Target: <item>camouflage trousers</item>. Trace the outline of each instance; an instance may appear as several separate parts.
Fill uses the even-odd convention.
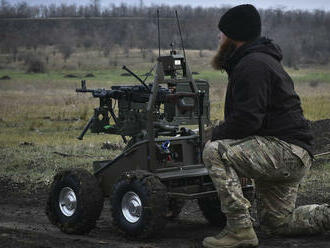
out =
[[[292,235],[298,235],[319,233],[330,229],[330,208],[327,204],[319,205],[311,205],[295,208],[295,204],[299,185],[305,174],[309,171],[311,164],[311,158],[307,151],[295,145],[290,144],[273,137],[253,136],[238,140],[225,139],[207,143],[203,152],[203,159],[206,167],[208,168],[209,174],[217,190],[221,203],[221,208],[223,212],[227,217],[227,227],[232,228],[243,228],[252,226],[251,218],[248,210],[251,206],[250,202],[243,195],[239,177],[245,177],[254,179],[258,199],[258,217],[262,230],[269,234]]]

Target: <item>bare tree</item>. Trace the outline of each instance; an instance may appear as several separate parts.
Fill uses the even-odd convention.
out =
[[[101,15],[101,11],[100,0],[91,0],[91,4],[92,14],[94,16],[99,16]]]

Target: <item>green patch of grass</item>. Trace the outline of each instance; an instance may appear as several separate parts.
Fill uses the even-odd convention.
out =
[[[330,83],[330,70],[329,66],[321,66],[323,67],[310,68],[306,68],[298,70],[287,69],[290,75],[293,79],[295,83]]]
[[[300,75],[294,76],[295,82],[304,82],[317,83],[321,82],[326,83],[330,83],[330,72],[310,72],[308,73],[301,73]]]
[[[194,75],[194,78],[197,79],[202,79],[207,81],[210,83],[211,87],[218,84],[226,84],[227,82],[227,75],[226,73],[213,70],[209,70],[207,71],[200,71],[200,74],[198,75]]]
[[[0,70],[0,75],[7,75],[12,79],[10,80],[3,81],[3,83],[10,83],[14,81],[18,81],[22,80],[30,83],[38,82],[46,84],[50,82],[58,84],[60,80],[70,83],[74,81],[79,83],[82,79],[93,82],[102,83],[107,85],[109,84],[132,83],[139,83],[134,77],[130,76],[123,76],[120,74],[127,73],[123,70],[116,69],[111,71],[105,70],[96,70],[91,73],[96,77],[85,77],[91,71],[83,71],[79,70],[73,71],[64,71],[58,72],[54,71],[46,73],[26,73],[22,71],[2,70],[4,69]],[[143,75],[147,71],[139,70],[140,71],[134,71],[144,79]],[[72,75],[76,77],[66,77],[68,75]]]

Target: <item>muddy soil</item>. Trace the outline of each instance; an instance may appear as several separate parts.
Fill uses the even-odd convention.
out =
[[[313,151],[314,154],[318,154],[325,153],[330,151],[330,119],[322,119],[324,120],[320,120],[312,122],[311,123],[312,130],[314,138]],[[329,156],[325,157],[321,157],[318,162],[326,162],[330,161]]]
[[[220,231],[209,225],[202,215],[195,201],[188,201],[177,219],[169,222],[163,232],[153,239],[140,241],[132,240],[117,232],[113,227],[111,223],[111,216],[109,208],[109,200],[106,199],[103,211],[95,229],[90,234],[82,236],[78,235],[69,235],[61,233],[57,228],[50,224],[45,214],[45,204],[47,196],[47,189],[41,186],[32,192],[27,192],[25,185],[15,183],[9,179],[0,176],[0,247],[13,248],[32,248],[36,247],[41,248],[65,247],[90,248],[94,247],[129,248],[133,247],[144,248],[179,248],[188,247],[195,248],[202,247],[201,243],[204,237],[217,234]],[[277,238],[279,237],[266,238],[262,231],[257,229],[257,231],[260,241],[260,247],[279,248],[311,248],[330,248],[330,232],[325,234],[307,237],[289,238]],[[319,153],[329,150],[330,138],[330,120],[312,123],[314,131],[318,136],[317,142],[314,152]]]
[[[0,247],[13,248],[61,248],[66,247],[81,248],[108,247],[129,248],[133,247],[144,248],[166,248],[170,247],[187,248],[197,248],[202,247],[201,243],[204,237],[217,234],[219,230],[209,225],[202,215],[195,201],[188,201],[177,219],[168,223],[162,233],[152,239],[140,241],[133,240],[116,231],[111,224],[111,216],[109,206],[109,200],[106,199],[103,211],[95,229],[90,234],[82,236],[78,235],[69,235],[62,233],[55,227],[49,223],[44,211],[47,194],[47,190],[40,188],[33,192],[24,192],[24,186],[14,183],[7,179],[0,177]],[[260,241],[260,247],[279,248],[294,248],[301,247],[330,248],[330,232],[322,235],[308,237],[292,238],[266,238],[262,231],[257,229],[258,234]]]

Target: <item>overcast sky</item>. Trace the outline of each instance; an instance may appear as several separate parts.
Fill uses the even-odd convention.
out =
[[[254,4],[258,8],[270,8],[299,9],[305,9],[309,10],[320,9],[330,11],[330,0],[275,0],[261,0],[245,1],[237,0],[239,1],[227,0],[167,0],[143,0],[144,5],[148,6],[153,4],[158,5],[164,4],[171,5],[176,5],[179,3],[182,5],[190,5],[194,7],[198,6],[207,7],[220,7],[224,5],[236,5],[240,4],[249,3]],[[48,4],[54,3],[58,5],[62,3],[69,4],[73,3],[78,5],[83,4],[88,4],[92,1],[88,0],[27,0],[26,2],[31,5]],[[117,5],[122,2],[131,5],[138,5],[141,0],[130,0],[126,1],[118,0],[100,0],[102,5],[106,7],[113,3]],[[9,3],[14,4],[23,1],[21,0],[7,0]]]

